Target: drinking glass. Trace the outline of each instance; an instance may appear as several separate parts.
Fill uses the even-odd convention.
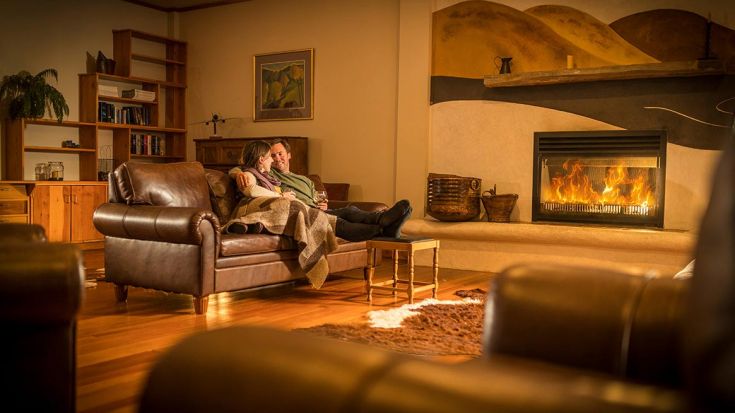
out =
[[[315,203],[319,204],[321,203],[325,203],[328,201],[327,192],[323,190],[319,190],[321,191],[315,191],[314,195],[314,199]]]

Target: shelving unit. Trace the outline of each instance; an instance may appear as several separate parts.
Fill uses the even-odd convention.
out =
[[[4,131],[3,136],[4,140],[3,161],[3,180],[24,180],[25,152],[74,153],[79,154],[79,180],[97,180],[97,125],[93,122],[64,121],[60,123],[56,120],[44,119],[23,119],[11,120],[7,119],[3,124]],[[27,125],[39,125],[72,128],[78,129],[80,148],[68,148],[33,145],[27,145],[25,137],[25,130]]]
[[[133,30],[117,30],[113,32],[114,50],[114,58],[116,62],[116,74],[80,74],[80,120],[95,123],[100,130],[113,130],[113,169],[130,159],[158,162],[184,161],[186,146],[186,117],[185,103],[186,81],[186,43],[178,40]],[[99,121],[98,111],[100,102],[147,108],[150,112],[150,124],[128,124],[104,122]],[[152,101],[100,95],[98,91],[100,83],[121,83],[155,93],[156,98]],[[154,134],[165,141],[165,145],[162,149],[164,155],[135,154],[131,144],[132,135],[138,133]],[[131,70],[133,61],[141,61],[165,66],[165,79],[151,79],[132,76]],[[157,43],[165,46],[165,57],[157,57],[133,52],[134,39]],[[160,99],[163,93],[165,100]]]
[[[3,184],[22,188],[30,199],[30,213],[26,207],[24,219],[41,225],[45,228],[50,240],[101,245],[102,236],[92,226],[92,211],[106,200],[107,183],[97,181],[97,167],[99,155],[98,134],[100,130],[112,130],[113,169],[131,159],[150,162],[172,162],[185,160],[186,138],[186,42],[132,30],[114,30],[113,35],[114,58],[116,62],[116,74],[79,74],[79,121],[40,119],[3,120]],[[79,181],[24,181],[25,152],[77,154],[79,159]],[[67,148],[43,145],[29,145],[26,138],[26,125],[41,125],[77,129],[80,148]],[[100,102],[148,108],[150,121],[148,125],[124,124],[100,122],[98,111]],[[127,85],[156,93],[154,101],[99,95],[98,90],[99,84],[108,82]],[[131,154],[131,134],[154,134],[165,139],[164,155]],[[164,67],[166,79],[152,79],[131,75],[134,60]],[[134,40],[152,42],[165,47],[165,57],[133,52]]]

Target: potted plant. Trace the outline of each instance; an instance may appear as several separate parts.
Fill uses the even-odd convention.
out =
[[[64,116],[69,114],[69,108],[62,94],[55,88],[47,83],[47,79],[52,77],[58,82],[58,75],[56,69],[46,69],[34,75],[26,71],[22,71],[15,75],[4,75],[0,88],[0,102],[3,110],[11,119],[26,118],[40,118],[44,116],[47,110],[51,114],[56,115],[60,124]]]

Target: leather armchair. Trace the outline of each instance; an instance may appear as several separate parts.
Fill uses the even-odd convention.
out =
[[[2,406],[9,411],[75,412],[76,341],[76,318],[83,296],[83,273],[81,256],[77,248],[71,245],[45,243],[46,238],[42,226],[19,224],[0,224],[0,322],[3,326],[3,338],[0,345],[6,357],[2,370]]]
[[[248,410],[277,412],[300,411],[341,412],[637,412],[735,412],[735,238],[733,190],[735,186],[735,153],[731,143],[719,167],[710,204],[701,229],[693,279],[678,280],[604,270],[598,268],[522,266],[509,268],[494,279],[485,311],[484,358],[457,365],[442,364],[353,344],[262,328],[236,327],[193,335],[170,350],[152,370],[141,401],[141,412],[173,412],[234,411],[246,406]]]

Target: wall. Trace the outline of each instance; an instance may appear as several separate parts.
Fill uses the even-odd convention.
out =
[[[34,74],[46,68],[55,68],[59,74],[59,81],[54,86],[64,95],[70,110],[68,120],[79,120],[79,100],[78,73],[86,73],[86,52],[96,56],[98,49],[112,59],[113,49],[112,30],[130,28],[166,36],[167,24],[166,13],[120,1],[71,0],[62,2],[53,0],[35,0],[31,1],[3,0],[0,4],[0,76],[17,73],[21,70],[26,70]],[[77,138],[77,129],[30,125],[27,129],[30,144],[53,146],[59,146],[62,140]],[[78,164],[76,155],[40,153],[27,153],[25,160],[25,179],[33,179],[34,163],[58,160],[65,162],[65,180],[78,180]],[[111,132],[102,130],[100,146],[111,145]]]
[[[399,15],[399,2],[395,0],[361,0],[357,1],[319,0],[312,1],[288,0],[276,1],[256,0],[248,2],[193,11],[180,14],[181,37],[188,42],[189,79],[187,116],[190,124],[189,137],[194,138],[208,137],[212,132],[211,127],[198,123],[210,118],[213,112],[230,119],[218,127],[218,133],[226,137],[241,137],[282,135],[305,136],[309,138],[309,172],[320,174],[325,182],[351,182],[349,198],[392,202],[395,189],[395,166]],[[253,54],[314,48],[314,120],[253,122]],[[194,145],[191,141],[188,149],[189,157],[194,158]],[[428,71],[421,74],[421,80],[428,86]],[[428,118],[424,118],[422,127],[428,126]]]

